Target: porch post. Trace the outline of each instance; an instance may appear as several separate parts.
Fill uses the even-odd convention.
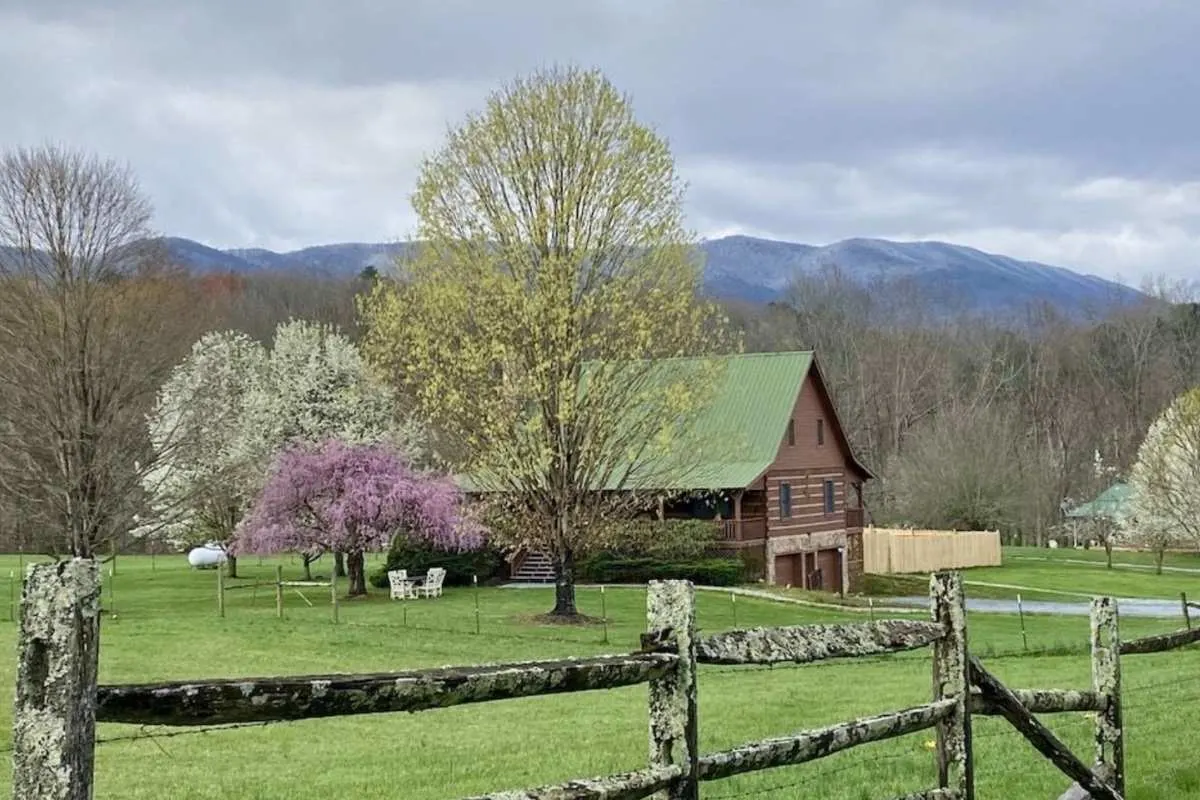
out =
[[[848,541],[838,549],[840,564],[841,579],[840,584],[841,587],[840,596],[844,597],[848,590],[849,571],[848,568]]]
[[[742,501],[744,490],[738,490],[734,496],[734,530],[737,541],[743,541]]]
[[[662,494],[657,496],[657,519],[662,522],[665,518],[665,500]]]

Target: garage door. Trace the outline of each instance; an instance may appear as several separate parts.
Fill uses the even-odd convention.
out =
[[[841,584],[841,560],[837,548],[817,551],[817,566],[820,572],[821,590],[833,593],[840,593],[842,589]]]
[[[782,586],[787,585],[800,586],[800,573],[798,567],[798,555],[781,555],[775,557],[775,584]]]

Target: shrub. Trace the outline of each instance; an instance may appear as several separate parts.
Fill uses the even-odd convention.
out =
[[[748,581],[755,581],[764,580],[766,575],[765,555],[762,549],[756,548],[738,549],[735,556],[741,561],[743,568],[743,578]]]
[[[628,556],[612,553],[601,553],[586,559],[579,566],[579,577],[586,582],[599,583],[645,583],[651,580],[680,579],[703,585],[732,586],[742,582],[745,566],[739,558],[715,557],[688,559],[663,560],[647,556]]]
[[[718,542],[718,527],[712,520],[696,519],[630,519],[610,522],[605,538],[608,543],[605,552],[630,557],[644,556],[671,561],[704,559]]]
[[[499,577],[505,566],[504,558],[490,547],[468,552],[450,552],[400,537],[394,542],[385,566],[371,575],[371,583],[378,588],[388,588],[387,571],[397,569],[406,569],[411,574],[421,574],[433,567],[446,568],[445,585],[470,585],[475,575],[481,584]]]

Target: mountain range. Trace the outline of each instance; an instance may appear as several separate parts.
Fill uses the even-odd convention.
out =
[[[736,235],[701,242],[705,258],[705,283],[708,293],[718,298],[763,303],[781,300],[795,277],[836,269],[842,276],[866,286],[902,280],[929,297],[952,298],[956,308],[992,314],[1020,313],[1033,303],[1044,303],[1072,316],[1137,300],[1144,295],[1128,286],[1060,267],[985,253],[970,247],[934,241],[902,242],[863,238],[846,239],[823,247]],[[194,271],[247,273],[284,271],[339,277],[354,276],[371,266],[381,269],[409,246],[401,243],[335,243],[282,253],[264,249],[215,249],[189,239],[169,238],[165,241],[176,264]]]

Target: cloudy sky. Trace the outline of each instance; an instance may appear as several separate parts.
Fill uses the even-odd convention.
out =
[[[0,147],[54,140],[130,161],[156,205],[158,229],[220,247],[257,246],[284,249],[332,241],[401,239],[412,227],[409,197],[421,155],[437,147],[446,129],[503,81],[556,62],[600,67],[634,99],[637,112],[670,138],[689,189],[690,224],[703,236],[743,233],[823,245],[850,236],[945,240],[1135,282],[1144,275],[1200,276],[1200,1],[1173,0],[425,0],[0,0]]]

